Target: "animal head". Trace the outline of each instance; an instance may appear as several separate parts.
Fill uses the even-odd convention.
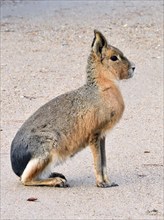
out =
[[[101,67],[103,72],[105,73],[105,77],[111,79],[111,78],[119,80],[131,78],[134,75],[135,65],[127,59],[121,51],[117,48],[109,44],[108,43],[106,39],[100,31],[94,30],[94,38],[92,44],[92,52],[94,57]]]

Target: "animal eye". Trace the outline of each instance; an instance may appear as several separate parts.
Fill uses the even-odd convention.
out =
[[[112,56],[109,58],[113,61],[114,61],[118,60],[117,56]]]

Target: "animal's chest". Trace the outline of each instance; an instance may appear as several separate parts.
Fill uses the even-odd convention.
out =
[[[105,93],[102,98],[104,109],[103,108],[104,120],[104,125],[103,130],[105,131],[111,129],[121,118],[123,114],[125,106],[124,103],[121,93],[119,91],[115,91],[114,89],[114,93],[112,90],[112,92],[110,91]]]

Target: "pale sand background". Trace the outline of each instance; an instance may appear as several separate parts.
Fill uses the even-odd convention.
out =
[[[163,16],[163,1],[157,1],[66,1],[13,1],[4,1],[1,7],[1,103],[2,110],[1,115],[1,219],[123,219],[137,219],[148,220],[163,219],[163,138],[163,117],[162,113],[163,107]],[[86,63],[93,37],[93,28],[102,31],[110,43],[121,49],[136,65],[136,74],[134,78],[119,84],[125,100],[126,109],[122,119],[113,131],[107,137],[107,148],[108,172],[111,180],[118,183],[120,187],[103,189],[96,188],[93,170],[93,162],[91,153],[88,148],[55,170],[62,172],[67,177],[71,187],[67,189],[40,187],[23,187],[17,177],[11,170],[9,154],[11,141],[20,126],[37,108],[57,95],[81,86],[85,81],[85,71]],[[27,202],[28,197],[35,197],[39,199],[35,202]],[[147,150],[151,153],[143,153]]]

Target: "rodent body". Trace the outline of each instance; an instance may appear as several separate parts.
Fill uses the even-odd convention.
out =
[[[86,84],[76,90],[60,95],[39,108],[22,126],[17,133],[12,143],[11,150],[11,161],[14,172],[21,177],[21,180],[24,185],[36,185],[59,186],[67,186],[65,177],[57,174],[52,177],[52,168],[83,149],[89,145],[92,151],[94,159],[96,175],[96,184],[101,187],[112,186],[107,177],[106,171],[105,142],[104,138],[108,130],[112,129],[122,116],[124,109],[124,102],[120,91],[115,80],[133,77],[134,67],[118,49],[107,45],[107,41],[100,32],[95,31],[95,37],[92,44],[92,50],[88,59]],[[110,59],[120,59],[121,65]]]

